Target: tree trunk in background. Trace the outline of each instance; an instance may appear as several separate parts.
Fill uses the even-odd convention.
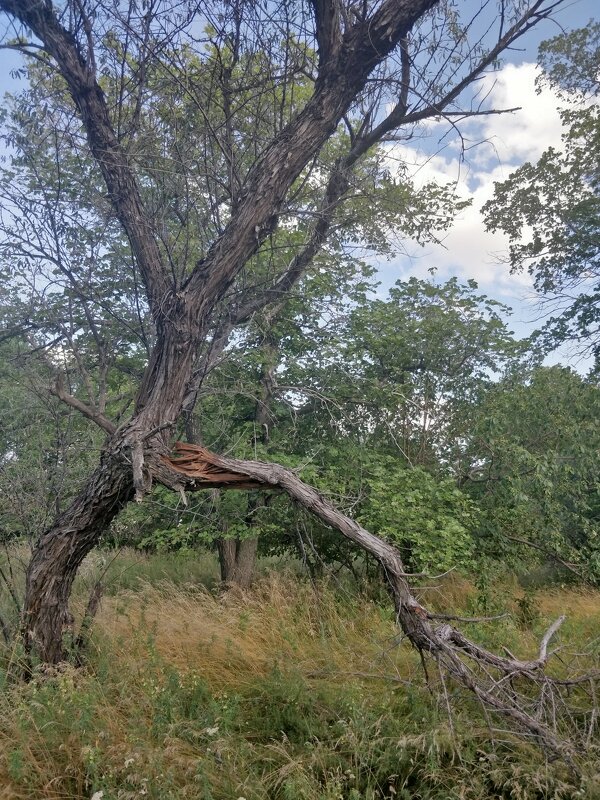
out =
[[[253,580],[258,542],[257,537],[251,537],[250,539],[230,538],[224,535],[216,539],[221,578],[224,584],[238,586],[243,589],[249,588]],[[187,441],[192,444],[201,445],[202,443],[197,416],[190,412],[185,415],[185,429]],[[220,490],[216,488],[213,492],[213,502],[218,512],[220,504]],[[262,505],[264,500],[263,495],[258,495],[255,502]],[[222,532],[226,535],[226,524],[222,518]],[[249,505],[253,502],[250,498]]]
[[[242,538],[222,538],[217,541],[222,582],[247,589],[253,582],[258,546],[258,536],[251,536]],[[268,444],[272,419],[271,408],[275,386],[274,375],[276,367],[277,350],[270,328],[272,320],[268,318],[266,322],[268,329],[263,345],[264,358],[262,363],[260,380],[261,390],[256,405],[254,419],[255,428],[252,443],[255,448],[259,444],[264,446]],[[248,506],[246,521],[249,531],[258,527],[259,518],[257,511],[267,505],[268,499],[263,493],[251,493],[248,498]]]
[[[224,584],[233,585],[246,589],[251,585],[254,575],[258,538],[253,537],[248,539],[220,538],[217,543],[221,572],[221,578]]]

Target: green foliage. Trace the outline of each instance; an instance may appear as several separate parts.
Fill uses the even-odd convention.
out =
[[[483,208],[489,230],[503,230],[510,238],[510,260],[514,270],[527,269],[533,277],[536,289],[550,302],[554,316],[539,334],[546,348],[551,349],[564,340],[582,341],[597,357],[598,351],[600,276],[598,220],[600,216],[600,109],[594,100],[600,90],[598,67],[600,48],[600,24],[591,22],[587,28],[560,35],[544,43],[540,50],[541,65],[544,71],[539,83],[540,90],[547,84],[557,91],[567,105],[560,111],[565,129],[562,150],[548,148],[536,164],[525,163],[505,181],[496,184],[494,197]]]
[[[484,514],[478,531],[480,545],[491,556],[518,567],[524,559],[530,563],[539,558],[552,560],[553,554],[564,561],[573,562],[588,574],[598,578],[598,556],[600,528],[599,501],[600,391],[570,370],[561,367],[535,369],[526,380],[508,379],[489,390],[474,419],[470,442],[462,464],[464,489],[477,501]],[[530,548],[524,547],[518,540],[532,543]]]
[[[357,409],[363,420],[354,419],[361,435],[381,446],[385,442],[411,465],[421,465],[433,471],[441,470],[443,462],[451,459],[456,440],[464,435],[462,428],[469,409],[493,379],[515,363],[524,352],[523,344],[516,342],[501,316],[510,314],[510,309],[478,293],[474,280],[462,285],[454,278],[440,285],[412,278],[405,282],[397,282],[386,301],[372,300],[360,306],[351,313],[341,346],[345,381],[341,389],[357,399]]]
[[[51,374],[47,363],[33,355],[28,355],[28,347],[19,337],[0,343],[0,542],[26,535],[31,541],[42,533],[54,516],[62,511],[74,496],[95,459],[102,437],[95,427],[79,414],[46,393]]]
[[[359,513],[359,519],[366,528],[397,545],[402,553],[406,565],[413,570],[440,573],[453,568],[467,568],[472,561],[474,543],[473,534],[480,517],[476,504],[458,488],[452,479],[436,479],[422,469],[400,469],[390,461],[381,461],[374,469],[368,483],[368,496]]]

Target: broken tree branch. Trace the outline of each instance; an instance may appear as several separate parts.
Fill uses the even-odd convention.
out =
[[[106,432],[111,435],[115,433],[116,427],[103,413],[75,397],[66,391],[61,374],[56,377],[54,384],[49,387],[50,393],[58,398],[62,402],[78,411],[97,425]]]
[[[432,657],[448,675],[475,694],[483,703],[511,720],[521,730],[535,737],[544,750],[556,757],[561,757],[575,770],[574,749],[571,743],[561,739],[551,727],[525,710],[522,702],[500,682],[490,677],[489,668],[494,668],[503,675],[530,679],[533,686],[542,682],[544,692],[551,684],[540,677],[548,659],[547,646],[565,618],[560,618],[550,626],[542,638],[537,660],[525,661],[498,656],[470,640],[448,623],[434,629],[430,623],[431,615],[414,597],[405,577],[405,572],[399,552],[392,544],[371,533],[336,509],[312,487],[304,483],[295,473],[276,464],[254,461],[245,461],[219,456],[202,447],[178,442],[173,457],[162,456],[166,468],[187,479],[187,488],[195,490],[214,485],[212,478],[218,474],[230,476],[229,488],[243,485],[248,480],[265,488],[280,488],[299,504],[376,558],[382,566],[395,604],[397,621],[412,644],[422,655]],[[474,667],[480,667],[481,677],[475,674]]]

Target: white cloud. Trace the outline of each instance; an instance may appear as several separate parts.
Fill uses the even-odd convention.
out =
[[[426,276],[428,269],[435,268],[439,279],[457,276],[462,279],[474,278],[487,293],[518,306],[518,316],[527,319],[533,316],[533,292],[529,275],[511,275],[505,260],[509,242],[503,234],[493,234],[486,231],[480,211],[483,204],[493,196],[494,181],[504,180],[518,166],[526,161],[536,161],[548,146],[560,147],[562,129],[556,96],[549,90],[537,95],[534,87],[537,68],[534,64],[525,63],[517,66],[510,64],[482,81],[481,96],[487,96],[486,107],[499,109],[520,106],[522,110],[504,115],[488,115],[463,122],[462,131],[469,149],[461,159],[459,137],[444,142],[444,148],[433,154],[427,153],[424,148],[431,145],[431,139],[425,141],[421,149],[404,144],[395,144],[390,150],[390,168],[399,161],[407,165],[409,172],[420,185],[432,180],[455,183],[460,196],[472,199],[472,205],[461,213],[440,245],[430,244],[423,250],[416,249],[413,258],[402,257],[382,268],[382,281],[391,283],[399,277]],[[441,126],[435,124],[436,134]]]
[[[497,163],[501,165],[516,165],[528,161],[536,161],[548,146],[560,148],[562,127],[558,111],[559,100],[553,91],[546,89],[539,95],[535,89],[535,80],[539,72],[535,64],[525,63],[520,65],[508,64],[499,72],[486,76],[482,81],[485,93],[489,92],[490,107],[498,109],[516,107],[521,109],[510,114],[495,115],[484,117],[481,127],[482,136],[491,143],[482,146],[478,156],[491,148],[495,151]]]

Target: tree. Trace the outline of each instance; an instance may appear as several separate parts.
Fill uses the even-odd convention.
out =
[[[459,20],[452,7],[438,9],[435,0],[387,1],[354,5],[338,2],[259,4],[242,2],[196,5],[149,2],[147,6],[68,2],[55,7],[47,0],[0,0],[0,8],[19,29],[12,45],[54,67],[63,79],[82,124],[90,151],[105,184],[111,209],[123,230],[142,283],[153,324],[152,347],[129,419],[117,425],[96,407],[81,402],[81,410],[108,434],[98,464],[81,493],[39,540],[28,570],[23,624],[26,647],[52,663],[63,658],[63,629],[72,625],[67,601],[77,568],[110,521],[134,497],[140,501],[153,481],[182,492],[210,486],[279,487],[327,523],[372,553],[384,567],[394,598],[399,621],[416,648],[436,656],[442,666],[492,707],[502,711],[557,752],[562,748],[550,728],[522,711],[509,696],[475,683],[460,654],[485,659],[506,673],[537,670],[547,661],[545,645],[534,663],[485,654],[453,628],[433,629],[429,616],[411,594],[398,551],[340,513],[291,472],[276,465],[222,458],[194,445],[178,445],[179,458],[170,457],[170,432],[197,392],[198,363],[208,345],[288,290],[301,274],[302,263],[321,247],[338,205],[347,192],[350,172],[369,149],[402,126],[411,126],[429,117],[444,115],[453,120],[478,112],[476,107],[461,108],[457,99],[513,42],[552,11],[554,3],[502,4],[493,41],[475,36],[473,20]],[[145,190],[149,182],[140,166],[153,139],[142,137],[150,76],[161,73],[202,108],[204,81],[178,79],[176,55],[193,46],[199,58],[214,45],[255,64],[266,51],[276,85],[292,89],[288,71],[309,75],[310,90],[270,140],[253,142],[254,160],[239,174],[230,152],[236,141],[227,135],[227,123],[211,139],[228,168],[228,180],[218,198],[221,224],[195,261],[164,245]],[[235,293],[245,269],[275,230],[289,198],[306,177],[306,170],[342,123],[348,130],[348,148],[323,183],[319,213],[298,256],[243,306]],[[248,87],[255,86],[254,106],[274,93],[249,71]],[[102,76],[118,64],[117,94],[107,94],[102,87]],[[181,174],[189,176],[191,167],[180,152]],[[193,179],[210,181],[217,178],[210,169]],[[227,90],[221,98],[223,108],[233,98]],[[220,75],[227,75],[230,62],[224,62]],[[132,98],[126,110],[122,98]]]
[[[566,104],[560,113],[565,129],[562,149],[548,148],[536,164],[525,163],[505,181],[496,184],[494,198],[484,206],[487,227],[492,230],[502,230],[510,237],[509,257],[512,269],[516,271],[527,269],[534,278],[534,284],[553,316],[542,330],[542,341],[550,350],[565,339],[578,342],[598,360],[600,346],[598,341],[600,314],[600,260],[598,220],[600,216],[600,108],[596,102],[600,89],[598,62],[600,55],[600,23],[591,23],[587,28],[561,35],[543,43],[540,49],[540,62],[543,72],[538,81],[539,92],[547,85],[554,89]]]
[[[516,361],[523,346],[515,341],[500,315],[510,313],[508,308],[478,293],[475,281],[462,285],[454,278],[440,286],[414,278],[391,287],[389,300],[376,300],[360,304],[350,313],[347,326],[340,331],[340,353],[336,364],[338,377],[343,387],[341,395],[355,401],[355,422],[362,434],[390,451],[401,454],[408,465],[427,467],[433,472],[448,470],[457,441],[465,432],[460,428],[469,412],[464,410],[473,404],[495,375],[500,375]],[[360,405],[363,398],[371,405]]]
[[[35,351],[46,354],[48,373],[56,373],[50,391],[98,423],[108,407],[111,420],[133,401],[131,373],[141,372],[151,336],[147,310],[135,273],[121,276],[117,265],[126,254],[124,240],[103,196],[89,154],[72,147],[78,133],[66,89],[47,67],[34,61],[26,72],[35,89],[8,99],[4,134],[12,149],[11,165],[0,172],[4,211],[0,226],[14,258],[6,265],[7,281],[14,291],[5,306],[6,318],[35,319],[35,328],[27,334]],[[247,396],[256,396],[250,427],[247,408],[232,408],[227,426],[250,447],[246,455],[267,439],[270,374],[275,367],[272,339],[287,335],[286,326],[279,324],[277,335],[272,329],[276,319],[294,318],[290,327],[323,326],[322,319],[347,296],[357,298],[369,269],[355,254],[347,239],[368,240],[371,252],[389,253],[391,238],[404,234],[423,242],[448,224],[457,203],[451,189],[430,184],[416,191],[398,168],[395,176],[385,166],[385,153],[375,149],[354,166],[350,189],[330,226],[326,249],[296,259],[294,249],[308,233],[304,218],[319,212],[319,192],[308,179],[316,171],[329,173],[348,144],[348,134],[337,132],[294,194],[294,205],[288,204],[287,213],[299,217],[294,230],[283,225],[269,237],[235,288],[236,295],[250,297],[271,274],[280,272],[293,259],[299,287],[261,313],[257,307],[245,330],[236,332],[235,359],[245,380]],[[167,173],[164,156],[154,162],[149,148],[140,166],[144,194],[151,207],[172,270],[181,270],[180,259],[201,256],[203,243],[219,230],[224,212],[215,192],[208,204],[201,187],[184,175]],[[194,108],[175,106],[170,89],[154,78],[152,118],[159,117],[162,146],[185,154],[187,163],[206,162],[210,142],[204,119]],[[223,446],[225,431],[214,437],[206,412],[206,394],[212,388],[205,375],[222,358],[230,325],[226,313],[199,373],[203,415],[186,411],[185,430],[188,441]],[[248,583],[256,546],[255,536],[234,540],[231,526],[219,543],[224,581]],[[178,65],[181,71],[199,70],[204,78],[215,83],[214,94],[222,94],[222,54],[212,51],[202,64],[190,54]],[[247,115],[231,108],[227,117],[230,138],[249,137]],[[266,138],[278,130],[279,116],[265,113],[251,130],[253,138]],[[220,101],[209,97],[203,111],[210,116],[211,129],[223,123]],[[221,186],[227,185],[229,170],[212,154],[210,165]],[[47,136],[48,94],[53,98],[54,136]],[[227,82],[248,80],[240,64],[228,71]],[[143,126],[144,141],[157,138],[153,124]],[[254,359],[261,374],[258,389],[251,385]],[[248,100],[236,82],[239,107],[245,109]],[[247,509],[246,520],[257,520],[256,509]],[[114,92],[105,74],[102,81],[106,92]],[[221,384],[213,389],[220,394],[233,389]],[[252,503],[262,503],[262,495],[254,493]],[[247,160],[244,146],[238,172]]]
[[[483,513],[479,527],[479,548],[487,554],[506,562],[522,563],[524,554],[530,563],[541,560],[570,569],[595,581],[598,576],[598,510],[599,434],[598,417],[600,398],[599,389],[565,367],[536,367],[527,374],[510,376],[489,389],[472,415],[468,441],[462,461],[462,486],[478,503]]]

